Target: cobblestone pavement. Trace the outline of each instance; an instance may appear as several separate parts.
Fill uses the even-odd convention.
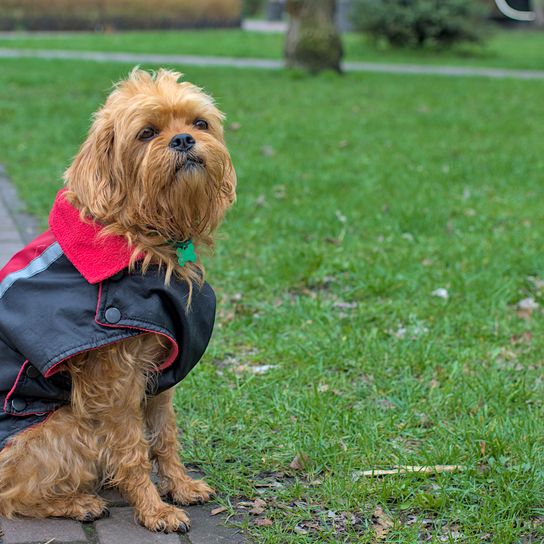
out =
[[[184,534],[166,534],[150,532],[135,522],[132,508],[127,505],[116,491],[108,490],[103,493],[110,503],[110,516],[92,523],[81,523],[67,519],[22,519],[12,520],[0,519],[2,533],[1,544],[54,544],[58,543],[73,544],[242,544],[245,540],[237,530],[224,526],[219,516],[211,516],[212,505],[184,507],[192,522],[190,533]]]
[[[58,543],[83,544],[241,544],[245,541],[237,529],[225,527],[222,515],[211,516],[212,505],[185,507],[192,524],[191,531],[185,535],[152,533],[135,523],[132,510],[115,490],[107,490],[102,493],[110,505],[110,516],[94,523],[81,523],[66,519],[47,519],[43,520],[29,519],[8,520],[0,518],[0,544],[54,544]],[[0,164],[0,268],[28,241],[36,235],[36,223],[21,212],[22,207]]]
[[[97,52],[30,49],[0,49],[0,58],[31,58],[93,61],[98,62],[115,62],[131,64],[140,64],[144,63],[204,66],[221,66],[245,69],[281,69],[284,65],[282,60],[184,55],[175,55],[132,53]],[[353,62],[344,62],[343,66],[344,70],[350,72],[368,72],[373,73],[433,75],[455,77],[509,78],[529,80],[544,80],[544,70],[520,70],[493,68],[439,66],[416,64],[397,64]]]

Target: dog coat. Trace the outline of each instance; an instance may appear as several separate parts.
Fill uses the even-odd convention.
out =
[[[58,372],[60,363],[76,355],[146,333],[162,335],[170,345],[169,356],[148,386],[148,395],[158,394],[180,382],[202,357],[211,336],[215,315],[215,294],[206,282],[201,288],[194,286],[190,309],[186,309],[188,285],[173,277],[169,285],[164,284],[164,272],[157,267],[150,267],[144,276],[137,268],[132,272],[127,272],[132,250],[123,237],[111,235],[100,236],[102,227],[95,222],[81,220],[79,212],[64,198],[62,190],[57,196],[49,218],[50,228],[13,257],[0,272],[0,449],[16,434],[43,421],[55,410],[70,401],[71,381],[67,372]]]

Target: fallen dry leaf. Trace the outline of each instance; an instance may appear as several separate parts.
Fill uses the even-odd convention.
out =
[[[253,507],[250,511],[250,514],[256,515],[260,515],[261,514],[265,511],[267,504],[264,500],[260,499],[256,499],[253,503]]]
[[[529,344],[532,342],[533,336],[531,332],[526,331],[521,334],[511,336],[510,340],[511,344],[515,345],[522,344]]]
[[[539,304],[535,301],[533,297],[528,297],[521,300],[516,304],[516,308],[518,317],[525,319],[529,319],[532,315],[533,312],[539,308]]]
[[[356,302],[337,301],[333,303],[333,307],[335,308],[344,309],[354,309],[358,307],[358,303]]]
[[[382,540],[386,538],[389,532],[393,526],[393,522],[391,518],[383,511],[382,507],[378,505],[375,509],[372,516],[373,526],[375,532],[375,536],[376,540]]]
[[[257,488],[272,488],[283,487],[283,483],[276,481],[272,481],[270,482],[254,483],[254,487]]]
[[[347,222],[347,218],[340,210],[336,210],[335,213],[335,215],[337,219],[339,222],[344,224]]]
[[[225,507],[221,506],[211,510],[210,515],[213,516],[217,515],[226,511],[228,509]]]
[[[286,186],[282,184],[278,184],[280,185],[275,185],[273,188],[274,193],[274,197],[281,200],[286,198]]]
[[[289,467],[294,470],[303,470],[305,466],[308,462],[309,461],[309,457],[305,454],[301,453],[296,455],[291,463],[290,463]]]
[[[538,290],[543,290],[544,288],[544,280],[534,276],[530,276],[526,279]]]
[[[255,525],[261,527],[268,527],[273,525],[273,523],[271,519],[267,518],[260,518],[256,520],[255,521]]]
[[[411,473],[431,474],[448,473],[459,471],[466,470],[466,467],[459,465],[436,465],[432,466],[398,466],[391,469],[375,469],[356,472],[357,476],[380,476]]]
[[[269,371],[278,367],[278,365],[252,365],[242,364],[233,368],[233,370],[236,374],[249,373],[256,375],[263,375],[269,372]]]
[[[422,322],[416,322],[409,325],[400,324],[396,331],[391,330],[387,332],[399,339],[407,339],[416,340],[419,336],[429,333],[429,328]]]

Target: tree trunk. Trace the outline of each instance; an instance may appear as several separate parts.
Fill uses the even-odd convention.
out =
[[[536,16],[535,23],[536,25],[540,27],[544,27],[544,0],[532,0],[532,8],[534,11]]]
[[[323,70],[330,69],[341,72],[340,64],[343,52],[340,36],[335,23],[335,14],[336,4],[335,0],[286,0],[286,10],[290,17],[289,27],[286,35],[285,52],[286,64],[290,67],[300,67],[315,73]]]

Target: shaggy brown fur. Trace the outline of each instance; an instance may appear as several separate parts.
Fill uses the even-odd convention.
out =
[[[43,423],[16,436],[0,454],[0,514],[9,517],[20,515],[36,517],[59,516],[90,521],[107,514],[107,504],[95,494],[102,485],[117,486],[134,508],[138,520],[151,531],[188,531],[190,521],[182,509],[162,501],[161,493],[167,494],[178,506],[207,501],[214,492],[205,482],[190,480],[178,456],[175,417],[172,405],[172,389],[151,398],[146,396],[146,385],[168,354],[164,341],[156,334],[143,334],[128,340],[77,356],[65,363],[63,369],[71,375],[73,385],[70,405],[57,410]],[[212,246],[212,235],[235,196],[236,177],[223,137],[222,116],[209,96],[190,83],[178,82],[180,74],[164,70],[154,74],[135,69],[128,79],[119,83],[96,115],[88,136],[65,176],[69,200],[80,209],[82,218],[90,217],[105,226],[104,232],[123,235],[133,247],[133,262],[143,256],[143,267],[158,263],[165,268],[168,282],[173,273],[190,282],[202,282],[203,270],[200,263],[180,267],[170,240],[192,239],[197,250]],[[181,153],[167,147],[173,135],[189,132],[197,142],[189,153]],[[156,461],[161,483],[160,494],[150,479],[152,461]]]

